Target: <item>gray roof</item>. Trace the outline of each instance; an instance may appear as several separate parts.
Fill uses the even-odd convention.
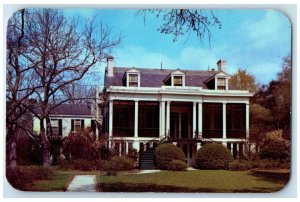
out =
[[[160,87],[165,84],[164,83],[164,79],[172,73],[172,72],[178,70],[176,69],[160,69],[140,68],[136,68],[136,70],[140,71],[140,86],[143,87]],[[207,87],[205,83],[206,80],[218,73],[219,73],[219,71],[215,71],[195,70],[179,70],[185,73],[185,86],[203,87],[203,89],[207,89]],[[112,77],[105,77],[105,82],[104,84],[106,88],[110,87],[111,86],[123,86],[123,78],[126,71],[133,68],[123,67],[114,67],[114,76]],[[229,89],[236,89],[231,86],[229,86]]]
[[[77,116],[75,115],[87,116],[91,116],[91,110],[90,106],[89,106],[85,104],[64,104],[60,105],[53,110],[52,110],[50,114],[53,116],[54,115],[70,115]]]

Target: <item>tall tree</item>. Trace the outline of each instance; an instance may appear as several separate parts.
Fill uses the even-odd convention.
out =
[[[8,168],[13,170],[16,168],[17,162],[16,141],[18,137],[18,129],[23,127],[28,117],[23,116],[27,113],[27,108],[32,106],[35,103],[30,98],[38,86],[33,76],[34,66],[35,65],[24,62],[24,52],[28,51],[28,43],[25,31],[25,19],[26,11],[22,8],[9,19],[7,30],[7,40],[6,51],[7,55],[6,82],[6,129],[7,133],[6,137],[7,151],[7,158]]]
[[[43,149],[43,162],[45,166],[50,165],[50,144],[49,139],[51,135],[51,125],[49,115],[54,108],[66,102],[70,99],[64,95],[63,91],[75,82],[80,81],[89,72],[93,71],[93,67],[104,60],[111,52],[113,48],[119,45],[121,38],[119,37],[113,38],[110,27],[102,26],[101,22],[97,22],[97,18],[89,19],[86,23],[82,23],[79,18],[70,19],[65,17],[61,10],[53,9],[30,9],[25,17],[24,24],[24,33],[27,43],[27,47],[23,54],[23,63],[29,64],[34,67],[34,73],[32,76],[40,86],[34,90],[33,96],[37,101],[36,107],[40,110],[31,110],[40,121],[40,136]]]
[[[246,69],[238,69],[238,71],[233,75],[231,77],[229,81],[231,85],[232,85],[238,89],[241,90],[249,90],[249,92],[256,92],[257,88],[256,79],[255,81],[255,76],[249,73],[248,73]]]
[[[211,10],[197,9],[142,9],[137,12],[137,15],[143,16],[145,21],[147,13],[152,14],[161,19],[162,23],[158,29],[162,34],[168,34],[173,35],[173,42],[177,41],[179,37],[185,34],[189,34],[194,33],[202,41],[207,34],[209,42],[212,34],[211,27],[215,26],[221,29],[221,23]]]
[[[292,85],[291,78],[291,59],[290,55],[283,58],[282,69],[277,75],[277,79],[272,81],[267,85],[263,85],[253,97],[253,102],[259,104],[270,111],[271,115],[271,120],[272,130],[283,129],[284,138],[289,139],[290,137],[290,132],[291,110],[291,92],[292,88],[291,83]]]

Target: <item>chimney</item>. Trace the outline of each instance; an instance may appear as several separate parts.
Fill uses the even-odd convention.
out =
[[[107,75],[108,77],[112,77],[114,74],[113,73],[114,61],[114,57],[112,56],[108,56],[107,59]]]
[[[220,59],[217,63],[218,69],[218,71],[221,71],[226,72],[226,60],[224,60]]]

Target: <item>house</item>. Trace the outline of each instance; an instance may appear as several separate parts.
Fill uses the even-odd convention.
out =
[[[92,114],[92,110],[90,106],[89,105],[81,104],[62,104],[57,107],[53,110],[52,110],[50,114],[50,118],[53,135],[62,137],[62,138],[67,136],[72,132],[77,131],[83,128],[90,128],[96,135],[97,126],[96,128],[96,123],[95,119]],[[39,133],[40,129],[39,119],[35,118],[34,118],[33,122],[34,128],[33,130],[37,133]]]
[[[187,163],[191,166],[195,161],[196,151],[204,144],[212,141],[220,143],[227,147],[236,156],[243,151],[244,144],[249,138],[249,98],[253,95],[247,91],[236,90],[234,87],[230,86],[228,81],[230,77],[226,72],[226,60],[218,60],[216,69],[206,70],[162,69],[136,68],[134,67],[114,67],[114,58],[111,56],[107,58],[107,66],[104,80],[103,129],[108,145],[120,154],[126,154],[129,149],[134,148],[140,151],[144,151],[162,142],[166,141],[171,142],[181,148],[185,154]]]

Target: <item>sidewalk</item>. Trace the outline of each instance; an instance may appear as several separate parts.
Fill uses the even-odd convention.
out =
[[[96,175],[76,175],[72,180],[68,186],[67,190],[65,191],[70,192],[94,192],[98,191],[96,189],[97,183],[96,179]]]

